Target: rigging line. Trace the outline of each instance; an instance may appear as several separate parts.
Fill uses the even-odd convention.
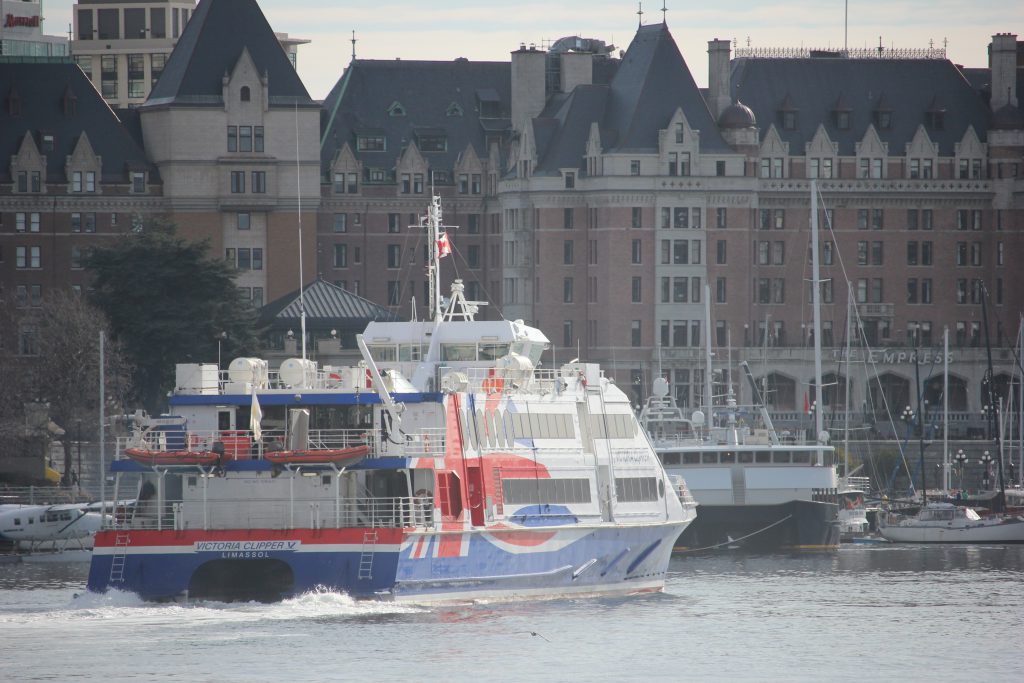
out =
[[[694,553],[730,545],[764,532],[792,518],[792,514],[790,514],[768,525],[749,534],[736,539],[731,539],[722,543],[717,544],[700,548],[679,550],[673,550],[673,554]]]

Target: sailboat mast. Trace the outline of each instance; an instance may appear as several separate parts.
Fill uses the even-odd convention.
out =
[[[843,470],[844,478],[848,477],[849,443],[849,416],[850,382],[851,328],[852,317],[851,313],[852,303],[852,291],[848,284],[847,288],[846,325],[846,350],[844,388],[844,447]]]
[[[1001,512],[1005,511],[1005,488],[1001,450],[1000,436],[998,426],[999,419],[994,398],[994,378],[992,357],[987,316],[987,304],[988,292],[983,282],[981,290],[981,296],[983,323],[987,358],[987,404],[989,408],[989,429],[991,429],[994,418],[997,428],[994,432],[995,445],[994,449],[998,457],[998,472],[1000,492],[999,509],[994,511]]]
[[[948,419],[949,413],[949,384],[948,367],[949,355],[948,326],[944,326],[943,337],[943,344],[944,348],[943,359],[943,484],[944,490],[948,492],[951,488],[950,456],[948,443],[949,429]]]
[[[918,431],[919,443],[919,463],[921,480],[922,496],[922,504],[927,504],[927,480],[924,453],[924,437],[922,403],[922,394],[920,376],[920,341],[921,329],[919,324],[915,332],[915,351],[914,355],[915,369],[915,380],[917,399],[917,404],[916,427]]]
[[[711,316],[710,289],[709,285],[705,284],[704,298],[705,304],[705,339],[706,361],[705,394],[705,401],[707,408],[706,423],[709,429],[713,426],[713,397],[712,384],[713,378],[712,363]]]
[[[1017,368],[1020,373],[1018,376],[1018,386],[1019,390],[1018,403],[1018,440],[1019,460],[1017,473],[1019,478],[1018,483],[1024,482],[1024,364],[1024,330],[1024,317],[1022,315],[1019,323],[1018,338],[1019,350],[1017,360]]]
[[[821,297],[820,280],[818,207],[817,202],[818,196],[816,180],[812,179],[810,184],[811,190],[811,228],[812,250],[812,287],[814,350],[815,378],[815,441],[820,444],[820,438],[824,430],[823,422],[822,374],[821,351],[821,324],[820,317]],[[819,448],[818,453],[818,464],[823,465],[823,454]]]

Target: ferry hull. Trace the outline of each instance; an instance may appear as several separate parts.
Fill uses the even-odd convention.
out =
[[[838,504],[803,500],[793,500],[773,505],[724,505],[702,504],[698,506],[696,519],[678,538],[674,547],[680,552],[692,552],[698,550],[740,549],[755,552],[773,552],[799,550],[826,550],[839,548]]]
[[[409,529],[229,530],[213,532],[177,531],[105,531],[98,534],[88,582],[89,589],[98,592],[115,589],[133,592],[148,600],[204,599],[274,601],[317,589],[343,591],[356,597],[415,602],[431,602],[644,592],[662,590],[674,538],[686,522],[651,525],[544,527],[436,532]]]

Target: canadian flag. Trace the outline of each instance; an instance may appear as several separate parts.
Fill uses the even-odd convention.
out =
[[[437,240],[437,245],[440,259],[452,253],[452,247],[446,232],[442,233]]]

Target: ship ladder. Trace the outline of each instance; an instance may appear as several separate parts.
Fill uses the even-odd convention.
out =
[[[364,531],[363,543],[358,572],[358,579],[363,580],[372,578],[372,567],[375,547],[378,540],[378,535],[377,531]]]
[[[115,538],[114,551],[110,570],[109,583],[124,583],[124,569],[128,547],[130,543],[130,534],[126,533],[118,533]]]

